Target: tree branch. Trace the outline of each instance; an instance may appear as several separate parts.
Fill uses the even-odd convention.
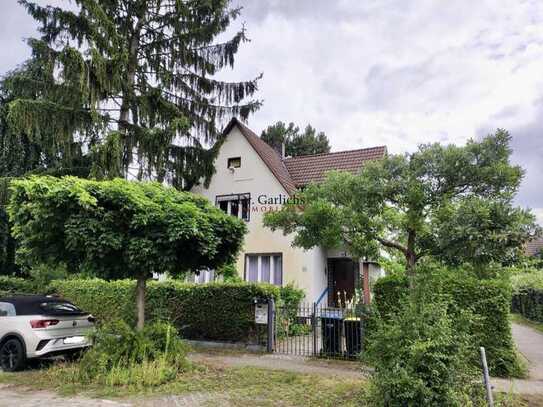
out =
[[[407,248],[404,246],[396,242],[391,241],[381,238],[377,237],[376,240],[384,246],[391,248],[394,248],[400,251],[405,254],[407,253]]]

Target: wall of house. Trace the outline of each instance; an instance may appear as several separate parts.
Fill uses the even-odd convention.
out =
[[[243,249],[237,261],[237,269],[240,277],[244,278],[245,264],[245,254],[268,253],[282,253],[283,265],[283,285],[290,283],[306,291],[306,301],[314,301],[326,287],[327,282],[325,273],[326,257],[324,252],[319,248],[306,251],[292,247],[292,237],[283,235],[280,231],[273,232],[262,225],[263,216],[266,211],[279,209],[280,205],[261,204],[263,198],[289,197],[286,191],[242,134],[235,126],[222,145],[215,163],[216,171],[207,190],[201,186],[194,187],[193,192],[205,195],[214,205],[216,196],[221,195],[251,193],[251,209],[250,220],[247,224],[248,232],[245,238]],[[241,157],[241,168],[236,168],[233,172],[227,168],[228,158]]]

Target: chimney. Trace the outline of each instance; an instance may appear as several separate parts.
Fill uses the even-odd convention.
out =
[[[285,143],[283,142],[279,143],[274,143],[272,147],[275,151],[280,157],[282,159],[286,158],[285,157]]]

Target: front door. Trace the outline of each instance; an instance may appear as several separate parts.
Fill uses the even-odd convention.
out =
[[[357,263],[353,262],[352,259],[347,259],[341,258],[339,259],[329,259],[329,268],[331,280],[330,283],[330,288],[332,291],[332,295],[328,298],[332,298],[333,303],[329,305],[338,307],[340,306],[344,306],[346,302],[350,301],[354,295],[355,291],[355,285],[357,280],[356,276],[357,272]]]

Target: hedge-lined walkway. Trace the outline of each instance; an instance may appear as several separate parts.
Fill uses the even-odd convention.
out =
[[[512,323],[512,331],[514,339],[518,349],[528,362],[529,372],[529,377],[524,380],[493,379],[492,383],[497,390],[507,392],[512,390],[517,393],[526,394],[543,394],[543,334],[532,328],[516,323]]]

